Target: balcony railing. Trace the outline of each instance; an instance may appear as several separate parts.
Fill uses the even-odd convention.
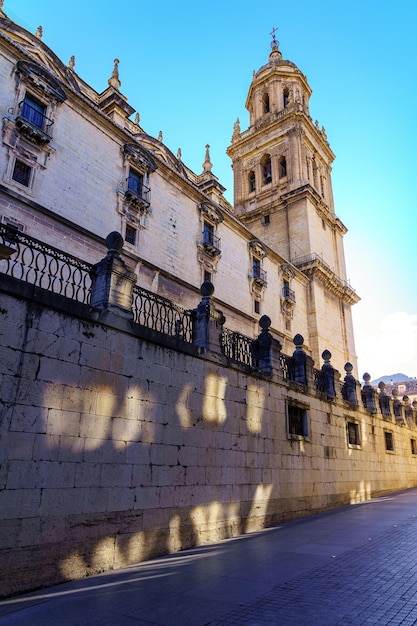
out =
[[[223,328],[221,336],[221,348],[224,355],[233,360],[253,367],[253,354],[252,345],[254,340],[249,337],[237,332],[224,328]]]
[[[287,286],[282,288],[282,297],[285,299],[290,301],[294,303],[296,302],[295,296],[295,292],[288,287]]]
[[[250,278],[259,284],[263,286],[267,285],[267,273],[266,271],[259,268],[255,268],[257,269],[253,269],[252,273],[250,274]]]
[[[52,138],[52,127],[54,122],[38,109],[31,105],[25,100],[19,103],[19,112],[16,118],[16,125],[20,132],[26,136],[29,139],[38,143],[49,143]]]
[[[192,322],[191,311],[183,309],[169,300],[165,298],[136,285],[133,289],[133,306],[132,308],[135,322],[153,330],[167,335],[176,337],[189,343],[192,343]]]
[[[221,254],[220,242],[220,238],[216,237],[211,231],[205,230],[201,233],[201,238],[199,242],[206,252],[214,256]]]
[[[45,244],[38,240],[28,236],[14,228],[0,224],[0,251],[8,249],[7,253],[2,255],[7,258],[0,258],[0,272],[32,284],[52,292],[83,303],[89,303],[91,280],[90,276],[91,264],[85,262],[56,248]]]
[[[151,197],[151,190],[141,182],[140,183],[136,177],[129,176],[127,180],[127,189],[125,193],[125,197],[134,204],[142,204],[148,206],[150,205]]]

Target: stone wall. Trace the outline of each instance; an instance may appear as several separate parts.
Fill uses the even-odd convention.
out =
[[[381,415],[358,409],[340,398],[330,402],[326,396],[296,383],[282,381],[276,370],[271,379],[250,373],[247,367],[229,364],[225,357],[162,336],[109,313],[99,320],[88,307],[2,275],[0,291],[1,399],[0,546],[1,590],[3,596],[128,565],[156,555],[227,538],[340,505],[364,501],[376,495],[417,485],[417,456],[411,454],[410,439],[417,438],[417,426],[383,420]],[[289,437],[286,413],[291,402],[307,409],[308,437]],[[359,424],[361,445],[348,446],[346,436],[346,419]],[[384,429],[392,431],[395,444],[392,453],[385,450]]]

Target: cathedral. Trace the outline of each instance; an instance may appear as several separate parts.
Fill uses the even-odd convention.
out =
[[[175,155],[164,145],[162,134],[153,138],[141,127],[139,116],[122,92],[117,58],[105,89],[99,94],[77,74],[73,56],[66,65],[43,41],[41,27],[33,34],[14,23],[1,11],[0,30],[2,57],[0,69],[2,129],[0,168],[0,221],[34,238],[94,264],[103,256],[105,236],[116,230],[124,237],[123,259],[137,276],[137,284],[187,308],[194,307],[203,281],[213,283],[216,307],[223,312],[229,327],[252,338],[259,334],[259,319],[266,314],[271,320],[270,330],[288,355],[294,350],[293,336],[301,333],[305,350],[320,368],[324,349],[332,352],[332,365],[342,373],[345,362],[356,363],[351,307],[360,299],[347,281],[343,243],[346,228],[334,211],[331,171],[334,156],[323,128],[313,122],[309,112],[310,87],[300,68],[284,58],[274,35],[265,64],[253,75],[245,105],[251,118],[248,129],[241,128],[237,118],[228,152],[234,173],[234,201],[232,206],[224,196],[225,189],[213,171],[208,145],[201,173],[192,172],[182,160],[180,151]]]

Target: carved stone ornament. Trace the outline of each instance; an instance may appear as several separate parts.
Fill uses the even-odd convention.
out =
[[[16,68],[16,74],[22,76],[36,88],[38,88],[56,101],[62,103],[67,99],[67,95],[60,85],[58,80],[48,71],[35,63],[26,61],[18,61]]]
[[[223,217],[219,209],[213,205],[207,202],[201,202],[198,207],[200,211],[210,222],[218,224],[223,221]]]
[[[295,306],[295,302],[291,301],[290,299],[281,297],[281,311],[283,315],[286,320],[292,320]]]
[[[295,277],[295,273],[293,269],[290,265],[286,264],[281,264],[280,267],[280,271],[282,275],[282,276],[285,280],[290,281]]]
[[[146,149],[141,146],[137,144],[130,143],[124,145],[122,149],[125,156],[128,160],[133,162],[143,167],[146,171],[153,172],[157,169],[157,165],[155,161],[151,155]]]
[[[262,259],[266,257],[268,253],[262,243],[257,240],[252,240],[249,242],[249,246],[253,255],[257,258]]]

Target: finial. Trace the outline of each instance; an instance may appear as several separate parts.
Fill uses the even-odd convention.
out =
[[[210,151],[209,153],[210,145],[208,144],[206,144],[205,162],[203,163],[203,167],[202,165],[204,171],[211,171],[212,167],[212,163],[210,161]]]
[[[181,148],[178,148],[177,154],[177,158],[180,162],[181,161],[182,155]]]
[[[76,56],[72,55],[69,60],[68,65],[71,70],[73,70],[75,66],[75,57]]]
[[[35,34],[37,38],[42,39],[43,33],[43,29],[41,25],[37,27],[37,29]]]
[[[279,45],[279,41],[276,40],[275,34],[278,29],[279,28],[273,27],[271,32],[270,34],[272,38],[271,44],[271,49],[278,49]]]
[[[163,142],[163,134],[161,130],[160,129],[158,136],[158,140],[159,142]]]
[[[118,64],[119,66],[119,59],[115,58],[117,59],[114,59],[114,66],[112,74],[109,80],[108,79],[108,84],[113,87],[117,90],[119,90],[121,83],[119,79]]]
[[[136,112],[134,120],[135,125],[139,125],[140,123],[140,114],[137,112]]]

